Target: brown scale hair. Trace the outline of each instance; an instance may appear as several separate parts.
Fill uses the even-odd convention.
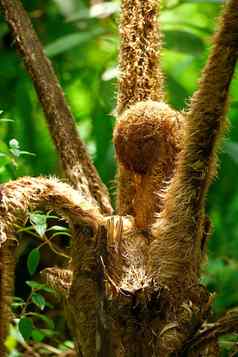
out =
[[[149,99],[155,101],[163,100],[163,75],[160,70],[159,61],[159,53],[161,45],[161,37],[157,21],[159,2],[156,0],[149,0],[145,1],[139,0],[122,0],[121,9],[121,17],[119,30],[121,39],[120,44],[119,64],[120,74],[118,94],[117,111],[119,115],[127,108],[129,108],[132,104]]]
[[[153,222],[153,212],[160,210],[161,204],[158,194],[165,188],[173,173],[177,154],[180,150],[180,142],[182,135],[182,128],[183,116],[170,108],[163,100],[164,96],[163,85],[164,79],[160,67],[160,60],[161,36],[157,19],[158,14],[159,2],[154,0],[145,1],[139,0],[122,0],[120,32],[121,37],[119,63],[120,73],[117,107],[118,120],[114,132],[114,143],[119,164],[118,173],[117,208],[118,214],[122,215],[131,214],[136,218],[136,224],[138,228],[143,229]]]
[[[130,214],[135,217],[135,225],[139,229],[151,231],[153,237],[148,254],[148,274],[153,273],[155,279],[162,285],[166,284],[176,289],[192,286],[198,280],[203,253],[202,248],[207,219],[204,211],[205,199],[209,185],[216,173],[216,157],[219,144],[227,126],[225,116],[227,109],[228,91],[238,56],[238,0],[231,0],[226,6],[220,20],[218,29],[213,40],[213,48],[199,83],[199,88],[192,98],[186,111],[181,113],[176,112],[163,102],[163,77],[160,70],[159,59],[160,37],[156,20],[146,16],[149,5],[155,12],[159,2],[137,0],[133,2],[124,0],[122,5],[120,66],[120,72],[118,102],[118,118],[114,132],[114,142],[119,163],[117,209],[119,214]],[[149,45],[146,40],[153,37],[145,37],[149,28],[154,33],[153,40]],[[144,71],[140,71],[139,63],[144,63]]]
[[[175,158],[181,148],[182,125],[183,119],[181,114],[171,109],[168,105],[163,102],[156,102],[147,100],[133,105],[120,116],[114,134],[114,140],[117,156],[121,166],[121,170],[126,170],[131,179],[130,185],[133,190],[133,194],[129,203],[131,207],[131,214],[135,217],[135,221],[138,228],[143,229],[147,227],[151,224],[154,218],[154,212],[158,212],[162,206],[162,201],[159,196],[160,192],[166,188],[173,174],[175,167]],[[128,202],[123,199],[122,201],[124,205]],[[126,211],[120,213],[126,214]]]
[[[179,155],[175,174],[164,195],[164,209],[159,215],[152,229],[155,239],[150,248],[150,264],[162,284],[182,286],[191,286],[199,277],[201,261],[203,254],[201,247],[204,237],[204,231],[207,225],[207,219],[204,212],[205,200],[209,186],[216,172],[218,148],[227,126],[226,117],[229,87],[233,76],[238,54],[238,0],[231,0],[225,8],[219,22],[218,29],[213,39],[213,48],[199,82],[199,88],[192,97],[186,113],[183,148]],[[160,257],[154,255],[155,250],[160,252]]]

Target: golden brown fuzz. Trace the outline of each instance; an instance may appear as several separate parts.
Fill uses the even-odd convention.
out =
[[[117,109],[117,115],[121,116],[126,109],[131,108],[132,105],[139,102],[148,100],[155,101],[162,101],[164,97],[163,84],[164,80],[160,65],[161,36],[159,26],[157,19],[160,5],[158,0],[121,0],[120,38],[120,47],[119,62],[120,76],[118,86]],[[134,215],[134,210],[132,202],[135,194],[134,179],[130,170],[126,170],[126,166],[119,164],[117,178],[118,183],[117,194],[117,213],[121,215]]]
[[[158,272],[158,279],[161,283],[171,287],[175,287],[175,283],[180,287],[184,284],[188,285],[189,280],[193,285],[200,273],[201,260],[205,253],[201,251],[201,243],[204,237],[204,225],[206,228],[206,222],[204,209],[207,192],[215,171],[217,151],[226,126],[226,114],[229,88],[233,75],[238,56],[238,0],[231,0],[226,7],[220,21],[220,26],[213,40],[213,49],[202,74],[198,89],[193,96],[186,115],[187,119],[185,127],[184,146],[179,156],[175,175],[164,197],[164,208],[152,228],[153,234],[156,238],[150,249],[150,263],[154,271]],[[160,252],[160,257],[153,252]]]
[[[132,194],[131,201],[132,213],[136,219],[137,227],[144,228],[153,220],[153,212],[159,212],[161,205],[161,201],[159,197],[171,178],[174,171],[177,154],[180,150],[182,143],[181,133],[183,118],[181,114],[171,109],[168,105],[163,102],[157,102],[148,100],[133,105],[122,114],[117,123],[114,133],[114,142],[118,159],[121,165],[121,172],[127,171],[127,176],[132,178],[130,184],[132,188],[131,192]]]
[[[167,156],[168,146],[174,146],[174,149],[179,148],[179,143],[178,136],[175,132],[178,126],[179,120],[179,114],[173,110],[166,104],[163,102],[145,101],[133,105],[120,116],[114,132],[114,142],[118,159],[123,164],[125,168],[137,174],[142,175],[150,174],[154,166],[155,162],[162,161],[165,156]]]
[[[161,44],[161,38],[159,30],[159,25],[157,20],[159,3],[159,0],[122,0],[121,11],[120,34],[121,39],[120,48],[120,56],[119,60],[120,74],[117,108],[117,112],[120,114],[131,105],[137,102],[149,99],[154,100],[162,100],[164,95],[163,92],[163,76],[160,68],[159,55]]]

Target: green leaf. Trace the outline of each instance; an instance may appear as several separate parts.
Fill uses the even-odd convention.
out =
[[[47,301],[46,300],[45,306],[51,309],[55,308],[54,307],[54,305]]]
[[[39,283],[35,281],[26,281],[26,284],[32,288],[32,289],[37,290],[41,290],[51,293],[55,293],[55,290],[49,287],[45,284]]]
[[[33,156],[37,156],[35,155],[37,154],[26,151],[20,151],[20,155],[24,155]]]
[[[13,302],[20,302],[24,303],[24,300],[21,298],[16,296],[14,297],[13,298]]]
[[[44,310],[46,303],[45,299],[41,294],[34,292],[32,294],[32,299],[33,303],[37,306],[42,310]]]
[[[177,30],[165,30],[164,33],[165,38],[164,42],[167,49],[184,53],[196,55],[201,53],[205,50],[205,46],[203,40],[198,36],[192,33],[187,31]]]
[[[50,44],[45,47],[45,53],[46,53],[48,57],[52,57],[58,55],[67,51],[77,46],[79,46],[90,41],[91,39],[95,39],[95,36],[97,36],[103,33],[101,29],[95,29],[94,31],[88,32],[82,32],[66,35],[56,40]]]
[[[59,332],[51,329],[41,329],[42,333],[44,333],[45,336],[50,337],[54,336],[55,335],[59,334]]]
[[[11,306],[13,309],[17,309],[19,307],[23,307],[25,305],[25,301],[21,298],[17,297],[13,297],[13,301],[11,305]]]
[[[47,229],[47,216],[44,214],[39,213],[37,212],[33,212],[35,213],[30,213],[30,220],[34,228],[41,238],[42,237],[43,237]]]
[[[33,224],[37,225],[41,225],[46,223],[47,216],[45,214],[38,212],[32,212],[34,213],[30,213],[30,219]]]
[[[45,285],[46,284],[42,284],[35,281],[26,281],[26,284],[31,287],[31,288],[37,290],[35,289],[39,290],[43,290],[42,289]]]
[[[38,329],[34,329],[32,332],[32,337],[35,342],[40,342],[44,339],[46,335],[40,330]]]
[[[20,319],[18,326],[20,332],[23,338],[27,341],[29,340],[32,335],[33,325],[33,323],[31,319],[32,318],[24,317]]]
[[[63,352],[67,352],[69,348],[70,349],[74,349],[74,345],[72,341],[67,340],[65,341],[64,341],[58,345],[58,348]]]
[[[71,237],[71,234],[68,232],[55,232],[57,233],[53,233],[51,237],[54,238],[52,237],[61,236]]]
[[[30,274],[33,275],[36,271],[37,268],[39,264],[40,258],[40,253],[38,248],[36,248],[32,250],[28,256],[27,261],[27,267]]]
[[[14,120],[7,118],[2,118],[1,117],[0,122],[14,122]]]

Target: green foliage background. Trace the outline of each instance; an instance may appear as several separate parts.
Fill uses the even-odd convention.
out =
[[[116,100],[116,86],[118,42],[117,30],[119,2],[109,2],[98,8],[91,9],[87,0],[40,0],[28,1],[23,2],[31,17],[37,31],[58,75],[77,122],[77,126],[81,136],[85,141],[102,178],[113,196],[115,189],[115,161],[112,143],[112,131],[114,124],[113,112]],[[37,156],[24,156],[16,167],[6,156],[0,156],[0,181],[4,182],[22,175],[61,175],[55,151],[47,130],[42,111],[33,88],[21,60],[16,54],[13,40],[2,17],[0,23],[0,51],[1,55],[0,76],[0,107],[4,112],[1,117],[13,119],[12,122],[0,122],[0,152],[6,153],[11,139],[16,137],[22,150],[34,153]],[[229,116],[231,125],[220,153],[220,166],[217,178],[213,184],[208,197],[208,209],[214,228],[209,244],[209,262],[205,265],[203,279],[212,291],[216,291],[214,306],[215,312],[220,315],[224,310],[238,305],[238,187],[237,183],[238,171],[238,84],[236,76],[232,85]],[[189,98],[196,89],[199,77],[208,55],[211,44],[211,35],[217,25],[217,17],[222,4],[221,0],[164,0],[162,4],[161,27],[164,34],[164,48],[162,56],[162,63],[167,81],[167,98],[173,107],[181,109],[189,102]]]

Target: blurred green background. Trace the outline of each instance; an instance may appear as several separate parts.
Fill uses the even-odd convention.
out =
[[[112,131],[115,119],[111,116],[115,106],[117,85],[118,23],[119,2],[100,2],[96,5],[84,0],[33,0],[23,2],[30,15],[36,29],[47,53],[53,63],[77,122],[77,126],[81,136],[85,141],[102,178],[107,185],[112,196],[115,190],[115,161],[112,143]],[[45,123],[42,111],[33,88],[21,60],[15,52],[14,42],[2,17],[0,17],[0,99],[1,119],[12,119],[0,121],[0,181],[4,182],[22,175],[61,175],[56,154]],[[238,83],[236,75],[232,84],[229,116],[230,128],[221,149],[219,174],[211,188],[208,197],[208,211],[214,226],[212,237],[209,242],[209,261],[204,267],[203,280],[211,291],[216,291],[214,306],[215,313],[220,314],[226,309],[238,305],[238,131]],[[211,44],[211,35],[217,25],[217,17],[222,4],[221,0],[169,0],[162,2],[161,17],[161,28],[163,32],[164,49],[162,55],[162,64],[166,77],[167,101],[178,110],[184,108],[197,85],[199,77],[208,55]],[[36,156],[23,154],[25,150]]]

